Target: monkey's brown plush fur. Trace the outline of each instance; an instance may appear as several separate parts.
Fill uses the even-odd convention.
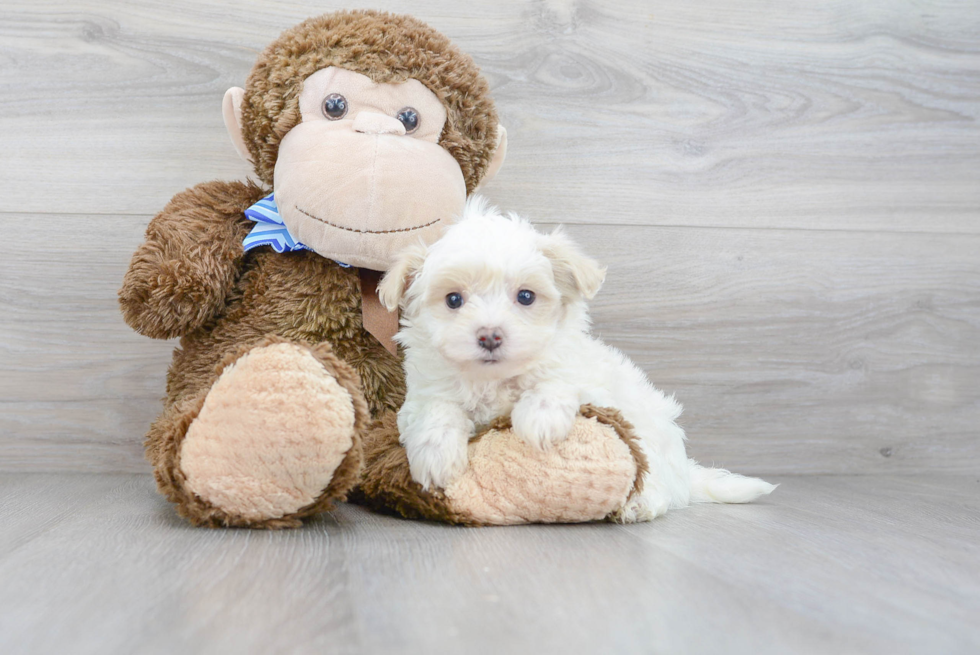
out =
[[[372,416],[398,408],[404,398],[404,375],[399,361],[362,327],[360,281],[357,272],[309,251],[279,254],[267,247],[242,253],[242,240],[251,226],[242,212],[267,193],[253,184],[210,182],[178,194],[149,224],[145,242],[135,253],[119,294],[124,318],[138,332],[156,338],[182,337],[168,373],[165,409],[147,434],[147,451],[161,491],[177,504],[179,513],[199,525],[297,526],[299,518],[329,507],[329,501],[344,497],[357,480],[359,459],[341,484],[332,484],[314,506],[302,509],[296,516],[255,523],[238,520],[211,506],[183,488],[176,455],[182,437],[200,409],[205,395],[227,365],[249,350],[266,343],[270,335],[318,349],[324,358],[346,362],[357,375],[346,388],[364,398]]]
[[[242,213],[270,191],[252,182],[209,182],[181,192],[152,220],[123,280],[119,296],[124,319],[138,332],[154,338],[181,338],[168,373],[164,410],[147,434],[146,447],[160,489],[192,523],[206,526],[293,527],[362,484],[359,499],[412,516],[472,524],[488,522],[436,494],[426,494],[411,478],[393,427],[393,415],[405,397],[401,358],[391,354],[362,326],[360,274],[310,251],[278,253],[266,246],[243,252],[243,240],[254,225]],[[271,187],[280,140],[300,121],[298,102],[304,78],[326,66],[340,66],[383,83],[417,79],[442,100],[449,114],[439,142],[457,161],[470,191],[480,182],[496,147],[496,116],[486,83],[470,58],[451,45],[445,37],[414,18],[356,10],[311,19],[286,32],[263,52],[248,80],[242,108],[242,130],[261,182]],[[220,506],[197,493],[182,459],[191,435],[212,403],[215,415],[236,417],[236,409],[267,403],[265,420],[275,420],[276,403],[294,400],[281,389],[298,388],[287,365],[263,369],[269,381],[256,399],[235,396],[245,385],[216,393],[221,381],[256,352],[273,353],[284,345],[291,356],[353,412],[352,444],[336,462],[321,468],[299,449],[297,488],[237,510],[241,503]],[[586,443],[564,461],[536,465],[562,483],[577,484],[595,468],[611,471],[610,479],[588,492],[569,513],[527,515],[547,520],[598,520],[620,508],[634,492],[646,464],[632,440],[630,427],[611,415],[592,413],[579,428]],[[215,496],[236,489],[234,479],[246,478],[235,455],[251,456],[227,447],[219,454],[231,463],[227,477],[217,476]],[[256,459],[259,468],[283,466],[276,444],[261,442],[261,429],[256,429],[266,460]],[[294,502],[306,504],[257,514],[254,507]],[[324,471],[333,476],[311,494],[308,481]],[[231,425],[226,431],[233,443],[243,432]],[[195,443],[207,453],[207,434]],[[198,471],[213,465],[206,453]],[[511,511],[506,521],[523,520]]]
[[[402,82],[412,78],[420,81],[442,101],[447,111],[447,120],[439,142],[460,164],[469,194],[473,191],[486,171],[496,146],[497,117],[487,83],[470,57],[459,50],[444,36],[414,17],[370,11],[336,12],[309,19],[286,32],[261,54],[246,83],[242,113],[243,133],[256,165],[256,173],[264,183],[271,185],[280,139],[300,121],[299,97],[303,80],[316,71],[333,65],[367,76],[375,82]]]

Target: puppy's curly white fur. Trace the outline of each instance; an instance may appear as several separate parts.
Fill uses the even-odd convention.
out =
[[[402,328],[395,339],[406,348],[407,398],[398,415],[398,425],[414,479],[425,488],[444,487],[466,467],[467,441],[481,428],[496,418],[510,415],[515,433],[529,444],[543,449],[567,437],[581,403],[617,408],[634,427],[649,464],[641,494],[619,513],[623,522],[646,520],[691,502],[747,502],[772,491],[775,486],[758,479],[702,467],[686,457],[683,431],[675,422],[681,411],[680,404],[651,385],[645,375],[620,352],[591,336],[586,302],[598,292],[606,271],[584,253],[559,229],[549,234],[537,233],[528,221],[512,214],[504,215],[478,197],[469,200],[463,216],[437,243],[427,247],[421,243],[404,251],[378,287],[382,302],[388,309],[402,307]]]

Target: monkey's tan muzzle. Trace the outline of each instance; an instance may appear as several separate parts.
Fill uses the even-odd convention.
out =
[[[381,114],[363,112],[353,121],[314,121],[296,126],[283,138],[275,171],[275,198],[284,223],[295,238],[323,256],[355,266],[382,271],[387,270],[397,253],[406,246],[420,240],[431,244],[462,211],[466,197],[465,181],[460,167],[452,156],[438,144],[405,136],[401,122]],[[323,144],[330,144],[331,152],[327,157],[322,151]]]

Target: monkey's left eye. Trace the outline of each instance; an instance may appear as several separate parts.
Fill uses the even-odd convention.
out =
[[[407,135],[417,130],[421,122],[421,118],[416,110],[411,107],[406,107],[399,111],[396,117],[404,125]]]
[[[323,108],[323,112],[326,117],[331,120],[338,120],[346,115],[348,111],[348,104],[346,98],[340,94],[336,93],[331,93],[324,99]]]
[[[535,300],[535,293],[532,291],[524,289],[526,290],[520,290],[517,295],[517,301],[521,304],[527,306],[531,305]]]

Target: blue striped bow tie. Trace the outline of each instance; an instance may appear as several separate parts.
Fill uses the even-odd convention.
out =
[[[298,241],[290,233],[279,213],[273,193],[265,197],[245,210],[244,214],[247,219],[257,222],[255,226],[244,239],[243,248],[245,252],[260,246],[269,245],[278,253],[312,249]],[[350,268],[350,266],[341,262],[337,262],[341,267]]]

